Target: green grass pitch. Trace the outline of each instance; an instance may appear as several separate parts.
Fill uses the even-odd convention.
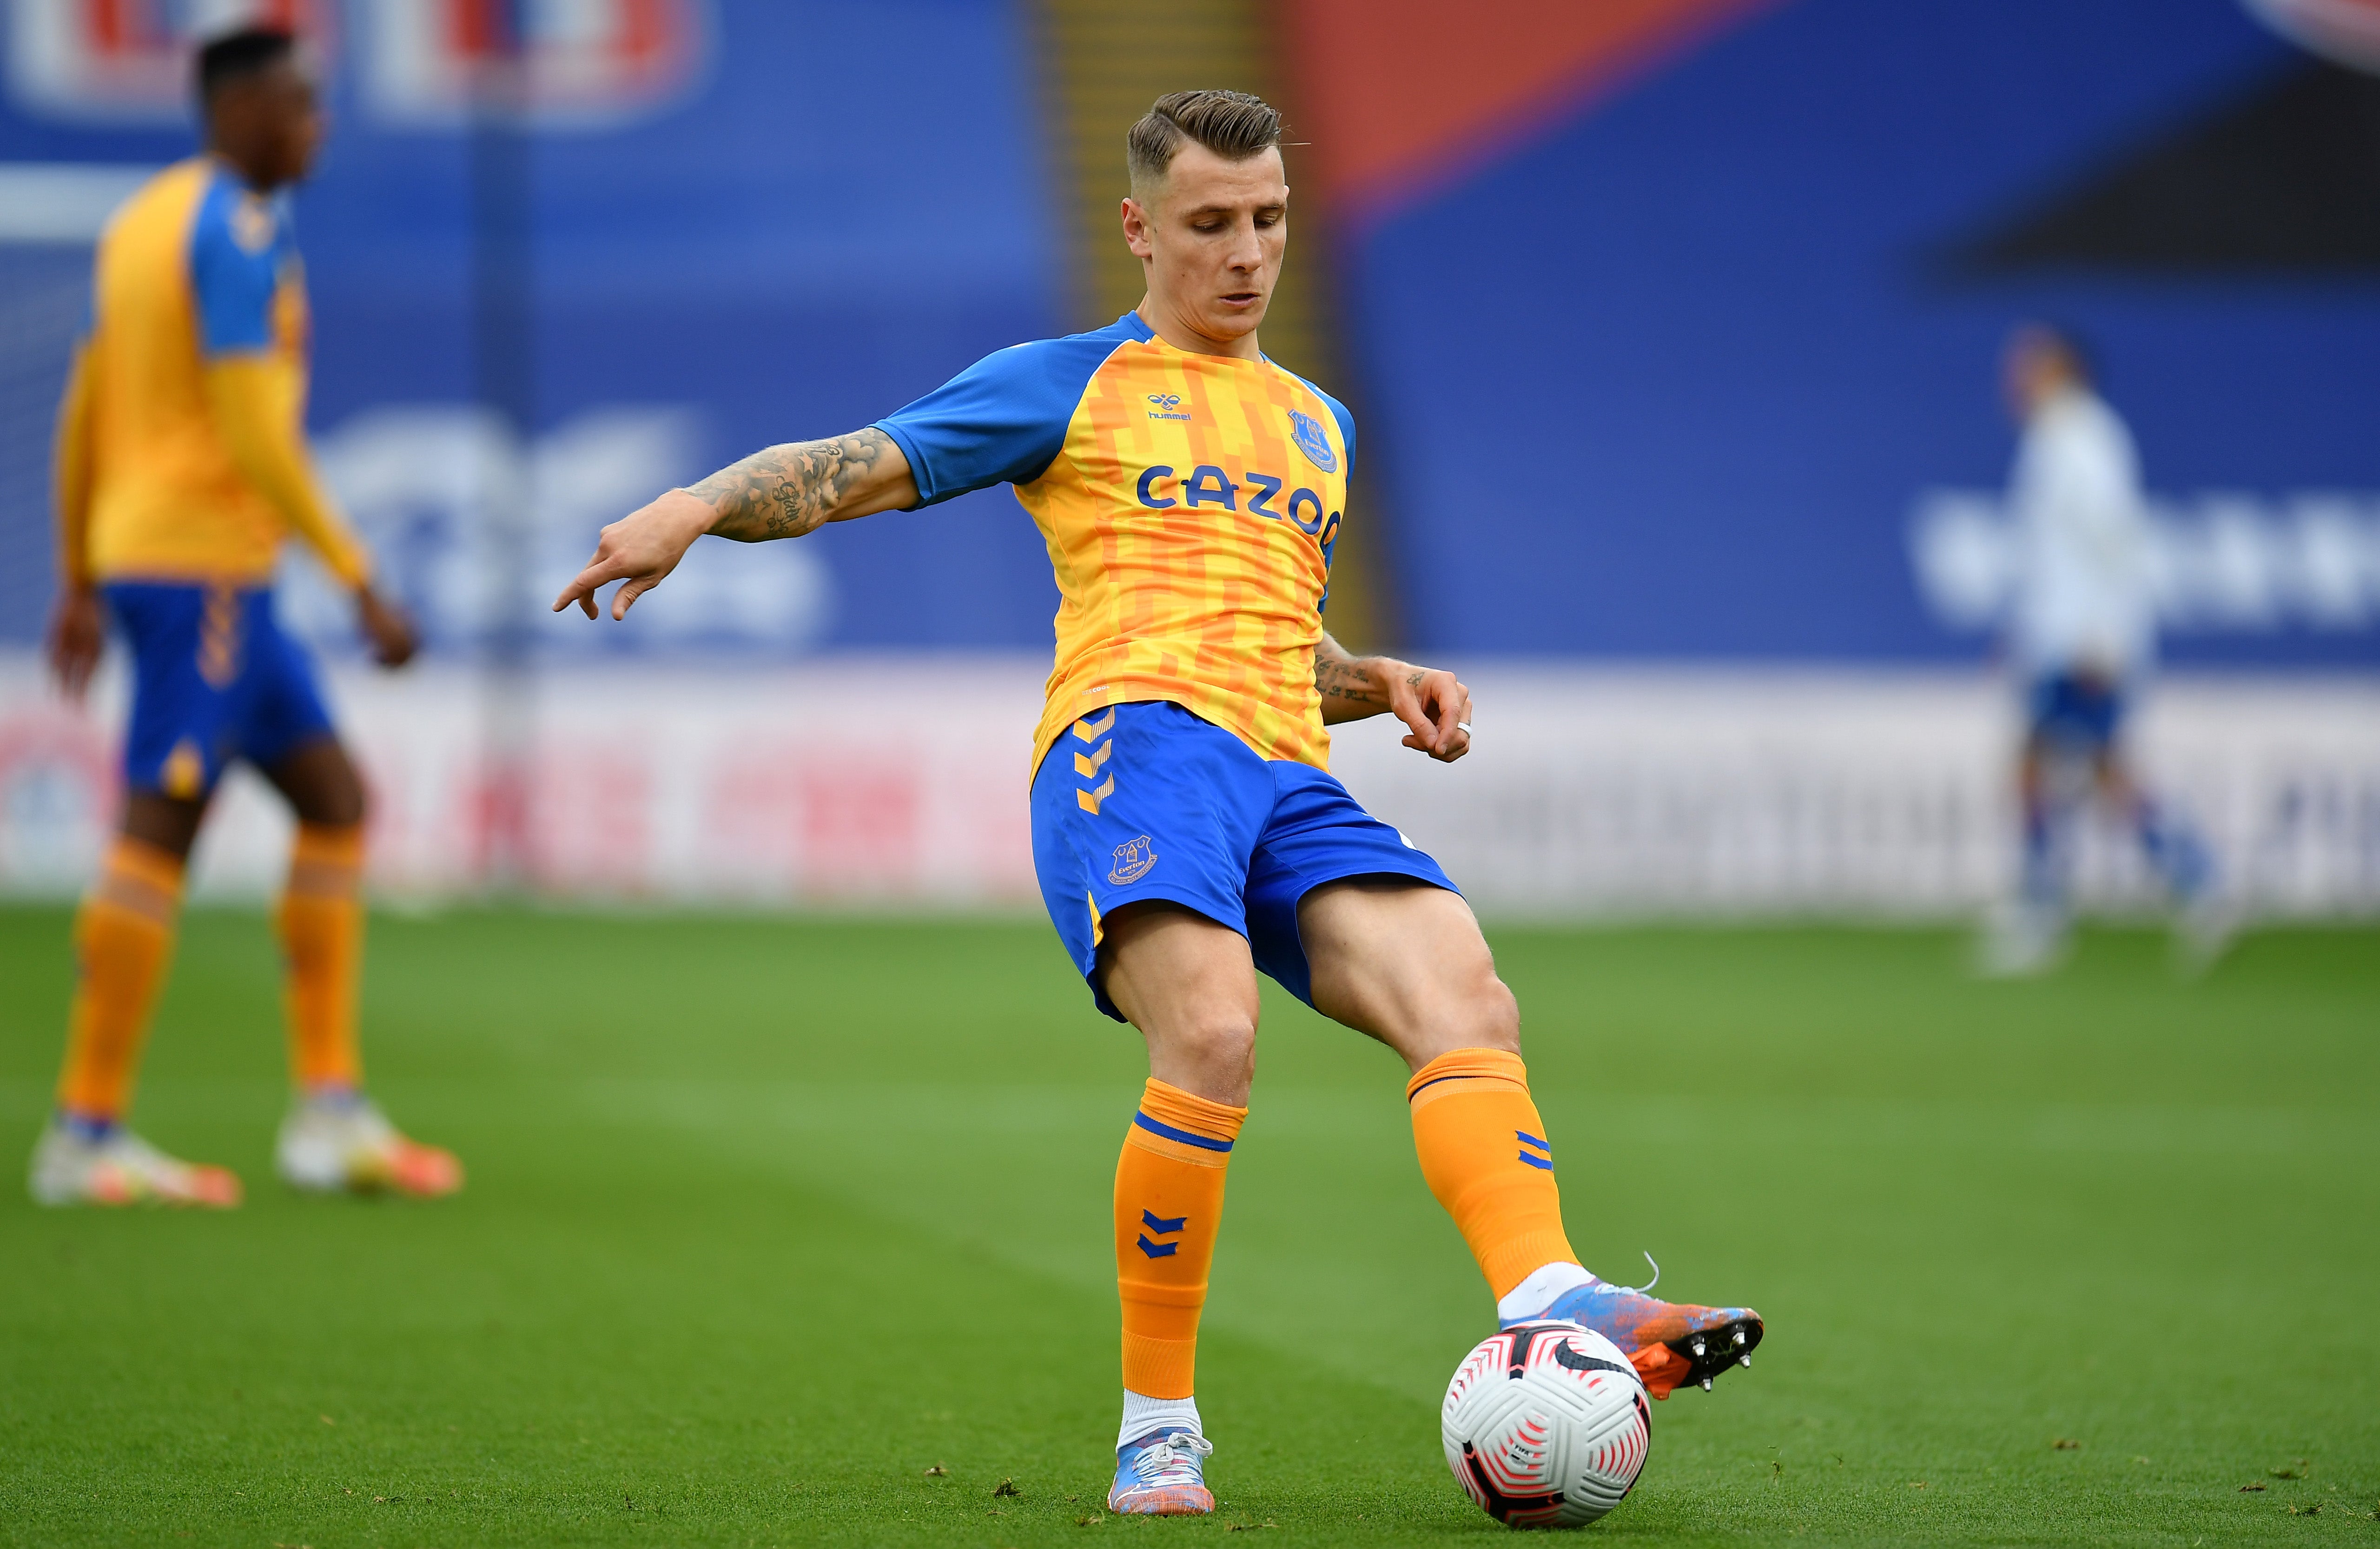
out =
[[[1109,1178],[1141,1068],[1136,1038],[1096,1017],[1042,924],[469,913],[375,921],[366,1021],[376,1089],[403,1123],[466,1156],[469,1190],[440,1206],[292,1198],[268,1173],[280,1095],[276,970],[261,916],[200,910],[188,921],[138,1115],[160,1143],[240,1169],[251,1198],[237,1214],[43,1213],[0,1189],[0,1544],[420,1545],[1190,1543],[1246,1527],[1284,1543],[1414,1543],[1500,1534],[1448,1480],[1435,1438],[1437,1397],[1491,1311],[1468,1254],[1418,1180],[1393,1057],[1272,994],[1206,1325],[1201,1379],[1221,1510],[1207,1521],[1102,1520],[1116,1396]],[[1656,1407],[1651,1464],[1634,1497],[1593,1532],[1631,1541],[2380,1544],[2380,933],[2312,930],[2257,934],[2206,981],[2177,982],[2149,933],[2097,932],[2059,976],[2019,986],[1968,982],[1949,933],[1809,929],[1498,930],[1580,1250],[1608,1275],[1636,1277],[1652,1250],[1670,1295],[1754,1302],[1771,1321],[1754,1369]],[[44,1113],[68,984],[64,909],[0,911],[0,1157],[17,1166]]]

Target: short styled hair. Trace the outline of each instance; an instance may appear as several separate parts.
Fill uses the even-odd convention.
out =
[[[200,49],[196,64],[196,87],[200,104],[209,104],[224,86],[262,72],[294,55],[297,39],[287,30],[267,27],[249,27],[213,37]]]
[[[1140,191],[1162,180],[1184,144],[1196,142],[1227,161],[1245,161],[1281,143],[1283,131],[1279,111],[1254,94],[1224,90],[1200,90],[1172,92],[1159,98],[1127,133],[1127,160],[1132,187]]]

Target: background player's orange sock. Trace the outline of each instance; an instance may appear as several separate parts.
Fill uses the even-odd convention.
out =
[[[1463,1235],[1500,1300],[1542,1265],[1576,1262],[1563,1228],[1550,1149],[1526,1083],[1525,1066],[1517,1055],[1488,1049],[1461,1049],[1440,1055],[1415,1074],[1408,1086],[1416,1150],[1427,1184]]]
[[[1196,1328],[1208,1287],[1230,1153],[1247,1111],[1195,1096],[1151,1078],[1121,1152],[1114,1190],[1115,1244],[1123,1319],[1123,1372],[1126,1392],[1160,1399],[1188,1399],[1194,1392]]]
[[[86,1121],[115,1121],[127,1109],[152,1008],[173,943],[185,869],[183,860],[141,840],[119,835],[107,854],[100,879],[81,906],[74,932],[79,975],[72,1001],[67,1051],[56,1094],[60,1108]]]
[[[285,1003],[293,1077],[302,1091],[356,1087],[362,1079],[357,1032],[357,1008],[363,928],[359,893],[363,856],[361,825],[299,825],[293,848],[286,887],[276,909],[274,924],[285,957]]]

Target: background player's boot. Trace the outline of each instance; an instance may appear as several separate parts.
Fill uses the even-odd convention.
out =
[[[167,1155],[118,1124],[94,1134],[83,1125],[54,1118],[38,1140],[29,1169],[29,1191],[36,1203],[46,1206],[159,1204],[228,1209],[240,1203],[243,1191],[238,1177],[225,1168],[185,1162]]]
[[[1597,1281],[1562,1293],[1542,1312],[1532,1317],[1504,1320],[1502,1325],[1556,1320],[1579,1323],[1602,1335],[1628,1355],[1652,1397],[1664,1398],[1680,1384],[1696,1384],[1707,1390],[1716,1375],[1738,1363],[1746,1367],[1764,1333],[1764,1322],[1754,1310],[1670,1303],[1634,1289]]]
[[[1117,1472],[1107,1501],[1108,1509],[1118,1514],[1176,1515],[1205,1515],[1214,1511],[1214,1497],[1203,1480],[1203,1460],[1214,1451],[1212,1444],[1191,1433],[1173,1430],[1154,1432],[1119,1448]]]
[[[464,1179],[463,1167],[453,1153],[410,1140],[396,1129],[372,1102],[357,1092],[336,1092],[300,1097],[284,1120],[276,1146],[276,1166],[282,1177],[294,1188],[321,1192],[388,1190],[418,1198],[443,1197],[461,1189]]]
[[[2053,970],[2065,959],[2069,938],[2064,910],[2036,902],[2017,899],[1993,909],[1975,945],[1974,969],[1981,977],[1995,979],[2032,978]]]
[[[2185,899],[2174,921],[2172,957],[2176,970],[2188,978],[2208,971],[2232,946],[2243,923],[2243,912],[2236,897],[2210,885]]]

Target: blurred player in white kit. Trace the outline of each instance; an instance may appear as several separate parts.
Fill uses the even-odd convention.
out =
[[[2123,757],[2120,726],[2155,655],[2155,610],[2148,530],[2136,448],[2122,421],[2095,392],[2087,354],[2070,335],[2032,323],[2012,335],[2005,356],[2005,386],[2022,432],[2009,494],[2018,538],[2017,574],[2009,613],[2008,654],[2023,693],[2026,731],[2018,770],[2023,823],[2022,867],[2017,897],[1996,914],[1983,945],[1985,972],[2013,976],[2042,971],[2060,959],[2068,933],[2071,835],[2078,807],[2093,793],[2131,831],[2180,910],[2177,945],[2185,965],[2203,968],[2227,943],[2233,921],[2218,890],[2211,856],[2196,832],[2143,788]]]

